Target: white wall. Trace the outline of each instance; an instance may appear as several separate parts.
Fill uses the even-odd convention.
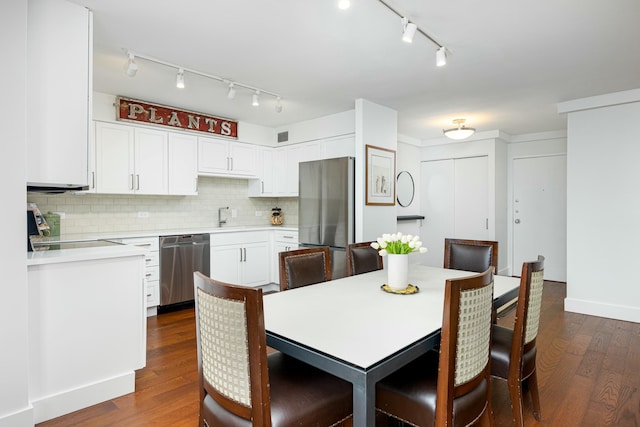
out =
[[[640,121],[640,89],[625,92],[624,104],[617,104],[620,93],[567,102],[559,105],[560,112],[568,112],[567,201],[567,296],[564,308],[569,311],[636,322],[640,322],[640,280],[638,276],[638,239],[640,235],[640,168],[637,163],[640,158],[640,131],[637,126]]]
[[[2,102],[0,106],[0,128],[2,132],[2,142],[0,146],[0,180],[3,184],[3,205],[0,215],[3,226],[3,243],[0,247],[0,258],[2,262],[2,278],[0,282],[0,293],[4,302],[0,311],[0,342],[2,346],[0,353],[0,427],[17,427],[33,425],[33,415],[28,396],[27,299],[26,262],[26,195],[26,43],[27,2],[22,0],[5,0],[0,7],[0,46],[5,58],[10,58],[11,66],[0,67],[0,80],[7,83],[3,85]]]
[[[365,190],[366,186],[366,145],[389,149],[397,151],[397,112],[391,109],[360,98],[356,102],[355,124],[356,128],[356,158],[363,161],[356,161],[356,241],[366,241],[373,240],[385,233],[390,233],[396,231],[396,209],[395,204],[391,206],[366,206]]]

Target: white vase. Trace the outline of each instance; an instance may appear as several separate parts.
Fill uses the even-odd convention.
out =
[[[401,290],[407,288],[408,284],[408,254],[387,254],[387,272],[388,278],[387,283],[388,287],[394,290]]]

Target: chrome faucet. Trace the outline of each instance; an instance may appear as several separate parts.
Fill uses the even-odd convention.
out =
[[[223,210],[227,210],[230,208],[228,207],[220,207],[218,210],[218,219],[219,227],[222,227],[223,224],[226,224],[227,220],[226,218],[224,219],[222,219],[222,212]]]

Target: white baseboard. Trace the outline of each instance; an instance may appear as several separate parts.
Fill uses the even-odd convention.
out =
[[[640,323],[640,308],[638,307],[608,304],[597,302],[572,298],[565,298],[564,305],[565,311],[619,320]]]
[[[22,410],[10,414],[0,415],[0,427],[34,427],[34,419],[33,408],[34,407],[30,406]]]
[[[115,398],[135,391],[135,372],[132,371],[119,376],[95,383],[65,391],[57,394],[44,397],[32,401],[34,415],[33,420],[36,424],[45,421]]]

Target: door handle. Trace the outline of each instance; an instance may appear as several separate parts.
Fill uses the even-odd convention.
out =
[[[514,223],[515,222],[517,224],[521,223],[520,222],[520,219],[515,219]]]

